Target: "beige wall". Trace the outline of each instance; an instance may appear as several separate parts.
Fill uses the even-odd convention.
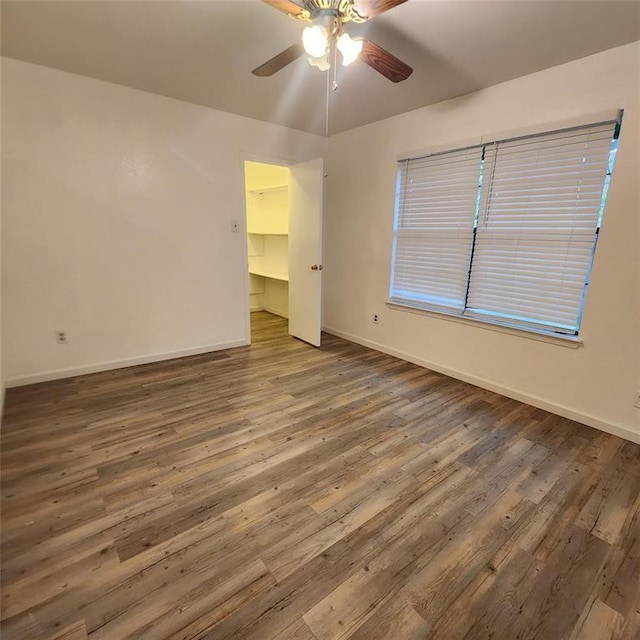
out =
[[[636,391],[640,389],[639,359],[640,353],[640,205],[638,196],[640,139],[640,43],[631,44],[331,137],[328,168],[328,202],[325,213],[325,272],[324,326],[331,331],[578,420],[640,441],[640,410],[633,406]],[[387,308],[397,156],[404,152],[441,145],[455,146],[458,141],[567,119],[614,108],[625,108],[621,139],[582,324],[583,347],[573,349],[441,318]],[[380,314],[380,324],[372,324],[373,313]]]
[[[115,85],[5,58],[2,62],[2,107],[3,341],[4,377],[10,385],[240,344],[248,340],[248,306],[243,163],[245,159],[288,162],[305,160],[322,154],[323,140],[316,136]],[[68,331],[68,345],[56,344],[54,331]],[[232,219],[241,222],[239,233],[231,233]]]
[[[325,326],[350,338],[599,427],[640,440],[640,411],[632,403],[640,384],[639,163],[640,135],[639,74],[640,44],[636,43],[332,137],[330,143],[325,220]],[[14,384],[241,343],[246,339],[247,283],[244,233],[231,234],[231,220],[244,221],[242,159],[291,162],[321,155],[324,141],[317,137],[134,90],[12,60],[3,59],[2,312],[4,379]],[[583,323],[583,346],[576,350],[440,318],[387,309],[396,162],[400,153],[619,107],[625,108],[623,131]],[[58,328],[68,331],[69,345],[56,345],[53,334]],[[380,314],[380,325],[372,324],[372,314]]]

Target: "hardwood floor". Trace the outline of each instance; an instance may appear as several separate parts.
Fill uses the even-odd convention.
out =
[[[318,350],[287,336],[283,320],[262,312],[254,317],[254,344],[250,347],[8,390],[2,434],[2,628],[4,640],[241,639],[272,640],[482,639],[593,640],[637,638],[640,630],[640,446],[328,335]]]

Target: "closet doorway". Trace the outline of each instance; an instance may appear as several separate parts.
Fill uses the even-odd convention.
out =
[[[320,346],[322,285],[322,241],[323,159],[318,159],[291,166],[285,166],[245,160],[245,190],[249,291],[249,311],[263,310],[288,319],[289,333],[315,346]]]

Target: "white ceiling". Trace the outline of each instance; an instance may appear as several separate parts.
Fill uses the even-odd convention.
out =
[[[2,54],[11,57],[315,133],[325,133],[326,76],[301,59],[269,78],[254,77],[250,71],[299,39],[303,25],[257,0],[150,0],[2,0]],[[339,89],[331,95],[330,130],[335,133],[640,39],[640,2],[633,0],[411,0],[363,25],[349,25],[352,34],[364,34],[415,68],[412,76],[402,84],[391,83],[361,62],[339,69]]]

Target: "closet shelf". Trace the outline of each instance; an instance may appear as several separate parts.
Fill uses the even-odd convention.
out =
[[[288,183],[283,183],[285,184],[280,184],[258,188],[252,189],[248,189],[247,192],[252,194],[259,195],[270,192],[285,190],[288,188]]]
[[[253,267],[249,267],[249,273],[253,275],[261,276],[276,280],[285,281],[289,280],[288,274],[277,272],[270,271]]]
[[[253,231],[250,230],[246,232],[250,235],[276,236],[286,236],[289,234],[286,232],[273,232]]]

